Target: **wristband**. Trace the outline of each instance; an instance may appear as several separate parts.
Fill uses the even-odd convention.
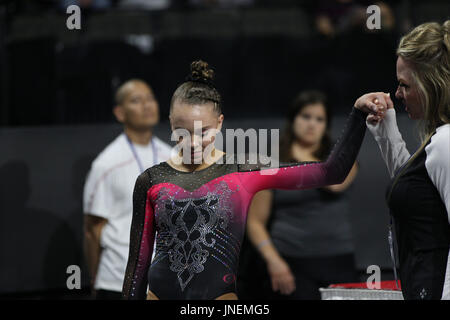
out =
[[[257,249],[259,250],[263,247],[267,245],[271,242],[270,239],[266,239],[264,240],[263,240],[257,244]]]

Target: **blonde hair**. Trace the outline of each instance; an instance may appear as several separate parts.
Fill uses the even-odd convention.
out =
[[[450,19],[441,24],[434,22],[425,23],[416,27],[410,32],[401,38],[397,51],[397,55],[412,64],[412,75],[415,81],[419,91],[419,95],[424,111],[424,116],[420,133],[422,145],[419,150],[423,149],[430,138],[434,133],[437,127],[450,122]]]

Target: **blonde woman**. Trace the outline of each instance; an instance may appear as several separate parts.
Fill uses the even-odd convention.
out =
[[[392,100],[388,104],[388,109],[384,116],[367,116],[367,125],[380,147],[383,158],[387,165],[392,180],[386,191],[387,202],[394,222],[399,254],[399,267],[402,290],[405,299],[450,299],[450,163],[450,19],[441,25],[437,23],[426,23],[418,26],[401,39],[397,52],[397,76],[399,84],[395,95],[402,103],[411,119],[420,120],[423,125],[422,132],[422,144],[411,157],[397,127]]]

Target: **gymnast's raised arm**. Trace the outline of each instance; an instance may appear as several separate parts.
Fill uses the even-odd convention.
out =
[[[243,165],[240,166],[240,178],[244,186],[251,195],[263,189],[305,189],[321,187],[328,185],[339,184],[343,182],[347,176],[355,161],[364,137],[366,128],[366,118],[368,113],[375,114],[381,116],[387,108],[386,94],[381,92],[365,94],[357,100],[347,120],[344,130],[328,158],[325,162],[281,163],[279,167],[274,168],[259,166],[254,167]],[[376,105],[374,101],[378,102]]]

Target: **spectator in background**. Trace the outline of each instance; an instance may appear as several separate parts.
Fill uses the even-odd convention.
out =
[[[189,1],[192,6],[199,7],[220,7],[224,8],[228,7],[249,6],[254,4],[254,0],[189,0]]]
[[[113,5],[111,0],[59,0],[59,5],[62,10],[66,10],[67,7],[71,5],[76,5],[83,9],[103,10],[109,8]]]
[[[116,93],[116,105],[114,109],[114,113],[118,121],[124,125],[124,131],[101,152],[94,161],[85,183],[83,204],[85,216],[85,252],[91,276],[91,283],[93,287],[93,292],[97,299],[121,299],[122,286],[129,252],[130,231],[132,215],[132,196],[135,182],[138,176],[147,168],[166,160],[170,157],[171,147],[153,135],[153,128],[159,121],[159,106],[151,88],[143,80],[129,80],[119,87]]]
[[[380,7],[381,19],[381,29],[384,30],[392,31],[394,29],[395,25],[395,16],[393,11],[391,7],[385,2],[378,2],[374,3]]]
[[[381,1],[374,3],[367,1],[341,0],[322,0],[317,3],[315,18],[315,24],[318,32],[326,37],[330,37],[357,29],[369,31],[366,26],[366,22],[368,17],[367,11],[367,7],[372,4],[379,6],[381,18],[381,29],[391,31],[395,25],[395,20],[393,12],[390,6],[386,3]]]
[[[120,0],[118,4],[118,7],[124,9],[133,9],[154,10],[164,10],[169,8],[171,4],[172,0]]]
[[[311,300],[320,298],[319,288],[333,283],[352,282],[358,281],[355,268],[353,240],[349,218],[348,202],[345,192],[351,185],[357,174],[356,162],[345,180],[342,184],[307,190],[263,190],[256,194],[249,208],[247,230],[249,239],[258,250],[266,263],[271,285],[265,280],[264,288],[269,289],[268,296],[277,299]],[[307,91],[299,94],[288,113],[288,122],[280,146],[280,162],[290,162],[321,161],[326,159],[331,150],[332,143],[329,135],[330,121],[330,114],[323,94],[316,91]],[[270,227],[266,226],[270,216]],[[252,268],[252,271],[260,268]]]

